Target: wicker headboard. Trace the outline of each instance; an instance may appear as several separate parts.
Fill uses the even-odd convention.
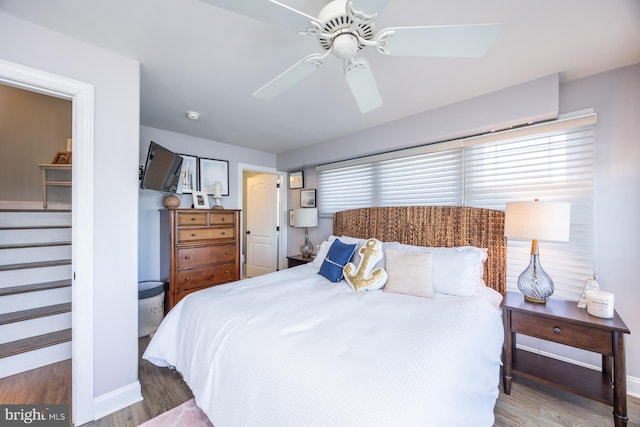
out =
[[[495,210],[467,207],[443,206],[409,206],[405,207],[380,207],[355,209],[334,213],[333,234],[339,236],[345,235],[360,238],[376,238],[382,241],[390,242],[394,241],[407,244],[432,247],[474,246],[488,249],[488,257],[485,267],[484,277],[486,284],[501,293],[505,294],[506,278],[506,239],[504,235],[504,212]]]

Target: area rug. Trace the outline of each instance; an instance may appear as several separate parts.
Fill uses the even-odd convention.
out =
[[[139,425],[139,427],[213,427],[213,425],[204,413],[196,404],[194,399],[192,399],[144,423]]]

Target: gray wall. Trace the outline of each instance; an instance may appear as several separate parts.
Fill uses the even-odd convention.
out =
[[[66,151],[66,140],[72,136],[72,103],[66,100],[0,84],[0,201],[42,201],[40,163],[51,163],[57,151]],[[71,199],[71,187],[50,186],[48,190],[48,201],[53,202],[60,201],[69,203]],[[70,179],[71,172],[59,172],[63,176],[54,177],[55,172],[49,172],[49,179]]]
[[[559,114],[591,108],[599,115],[596,130],[596,269],[599,274],[601,289],[615,293],[615,307],[633,333],[626,337],[627,374],[636,378],[628,386],[630,392],[640,395],[640,289],[635,278],[640,264],[640,220],[640,85],[640,64],[631,66],[559,85]],[[490,94],[432,111],[421,113],[416,118],[403,119],[327,142],[296,150],[278,156],[278,165],[289,170],[304,166],[305,180],[316,181],[315,171],[307,159],[314,159],[314,164],[341,160],[336,153],[343,153],[343,159],[402,148],[422,132],[426,143],[438,134],[450,137],[455,133],[472,133],[480,127],[471,111],[483,105],[492,113],[482,113],[484,118],[499,123],[501,117],[513,117],[513,111],[535,115],[537,109],[544,109],[545,102],[529,104],[535,108],[528,110],[521,105],[529,103],[529,98],[524,95],[529,84],[521,85],[521,96],[507,98]],[[528,345],[541,351],[546,351],[594,365],[599,365],[599,358],[593,354],[569,350],[533,340],[522,340]],[[331,233],[331,219],[321,219],[319,226],[311,234],[312,241],[317,244]],[[298,240],[293,233],[288,244],[290,252],[297,253]],[[536,86],[550,96],[552,88],[535,84],[529,87],[535,96]],[[295,191],[290,191],[290,208],[295,207]],[[541,99],[539,92],[533,99]]]
[[[130,404],[126,400],[114,403],[120,397],[137,388],[138,350],[137,327],[137,238],[137,222],[138,200],[137,181],[139,134],[139,103],[140,83],[139,63],[0,12],[0,59],[94,85],[94,162],[89,167],[94,173],[93,193],[94,197],[94,272],[93,283],[87,283],[94,291],[94,400],[105,405]]]

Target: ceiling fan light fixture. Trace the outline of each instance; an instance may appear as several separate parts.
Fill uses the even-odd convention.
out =
[[[356,54],[358,50],[358,39],[351,34],[345,33],[337,36],[336,37],[333,42],[332,51],[336,56],[344,60],[352,59]]]

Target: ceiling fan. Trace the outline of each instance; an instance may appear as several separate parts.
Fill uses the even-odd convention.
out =
[[[302,59],[252,94],[258,98],[272,99],[310,75],[324,64],[325,59],[331,54],[343,60],[345,76],[351,91],[362,113],[368,112],[381,106],[383,102],[368,61],[358,56],[358,51],[367,47],[373,47],[382,54],[399,56],[456,57],[470,58],[483,56],[497,37],[500,24],[447,25],[438,26],[389,27],[376,32],[375,23],[379,12],[386,4],[388,0],[333,0],[322,9],[316,18],[274,0],[200,0],[206,3],[295,31],[300,34],[316,37],[324,52],[311,54]]]

